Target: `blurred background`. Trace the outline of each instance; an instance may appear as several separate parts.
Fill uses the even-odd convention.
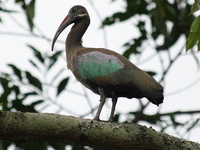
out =
[[[200,115],[199,89],[200,85],[199,81],[200,79],[199,64],[200,55],[195,47],[186,52],[185,48],[186,40],[189,34],[191,25],[195,18],[195,15],[189,15],[193,2],[192,0],[146,0],[142,1],[138,0],[107,0],[103,1],[91,0],[62,0],[58,1],[54,0],[43,1],[31,0],[0,0],[0,39],[1,43],[0,66],[0,77],[1,81],[0,90],[0,103],[2,103],[1,110],[31,112],[55,113],[65,115],[71,115],[88,119],[93,119],[99,104],[99,96],[91,92],[75,79],[71,71],[67,69],[65,54],[65,39],[70,30],[71,26],[65,29],[57,41],[53,53],[51,50],[51,45],[52,39],[58,27],[67,14],[70,8],[75,5],[83,5],[88,11],[91,21],[90,25],[83,38],[83,45],[87,47],[106,48],[117,52],[123,55],[140,68],[151,75],[164,86],[164,103],[158,107],[149,103],[147,99],[134,99],[119,98],[116,108],[115,115],[115,122],[126,123],[135,123],[149,127],[152,126],[155,130],[200,143],[199,137],[200,127],[199,121]],[[43,142],[35,144],[37,142],[21,143],[14,143],[7,141],[0,141],[0,147],[7,149],[29,149],[37,145],[37,149],[77,149],[77,147],[70,146],[66,144]],[[102,111],[101,116],[101,120],[108,120],[111,108],[111,100],[108,99]],[[80,149],[92,149],[87,147],[83,147]]]

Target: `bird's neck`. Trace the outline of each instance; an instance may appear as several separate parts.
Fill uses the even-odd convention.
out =
[[[68,35],[66,39],[66,54],[67,58],[68,68],[70,68],[71,60],[71,59],[76,52],[80,50],[83,46],[82,45],[82,38],[89,25],[90,21],[89,17],[84,17],[86,18],[81,18],[83,19],[78,21],[80,22],[75,23],[71,29],[71,30]]]

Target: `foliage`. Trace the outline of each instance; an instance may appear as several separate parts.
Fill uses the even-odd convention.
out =
[[[43,81],[37,76],[33,75],[33,73],[26,70],[23,70],[19,68],[13,64],[8,64],[8,67],[12,68],[13,74],[1,73],[1,78],[2,87],[4,91],[0,98],[0,99],[6,101],[4,102],[3,103],[3,110],[9,110],[14,109],[25,112],[38,112],[33,108],[37,105],[40,104],[46,99],[45,95],[48,89],[44,89],[45,84],[52,86],[54,81],[62,74],[62,68],[59,72],[59,73],[54,76],[49,83],[44,83],[48,81]],[[56,65],[57,60],[58,56],[62,53],[61,51],[57,51],[57,52],[51,55],[43,54],[38,50],[34,47],[30,45],[28,45],[32,51],[35,56],[36,60],[30,59],[28,60],[30,64],[33,67],[39,72],[37,73],[41,73],[41,71],[44,71],[44,78],[47,78],[48,72],[50,72]],[[56,89],[57,89],[57,93],[56,96],[57,96],[66,88],[69,78],[70,77],[65,77],[67,78],[62,79],[58,85]],[[28,98],[29,97],[36,97],[34,98],[38,99],[39,96],[39,100],[36,100],[30,105],[25,106],[22,102]],[[22,89],[22,85],[29,88],[29,90],[27,91],[21,91]],[[11,99],[10,100],[9,95],[14,92],[15,93],[15,97]],[[13,103],[10,105],[7,103],[9,102]],[[24,109],[20,108],[24,107]]]
[[[23,9],[25,13],[24,14],[26,15],[27,21],[29,25],[31,32],[33,29],[34,25],[33,21],[35,14],[35,0],[31,0],[28,4],[28,2],[24,0],[15,0],[15,4],[16,3],[20,4],[22,9]]]
[[[58,51],[52,55],[48,55],[47,53],[42,54],[39,50],[34,47],[35,46],[27,45],[33,53],[36,59],[30,59],[28,60],[31,66],[37,70],[37,75],[34,75],[33,72],[28,72],[30,71],[20,69],[20,68],[13,64],[8,64],[8,66],[12,70],[13,74],[9,74],[7,73],[1,72],[0,83],[4,93],[0,95],[0,102],[2,105],[3,110],[11,111],[32,112],[38,112],[35,107],[44,103],[48,99],[47,95],[49,90],[45,85],[53,86],[55,80],[59,79],[59,78],[63,72],[62,69],[56,74],[52,78],[48,84],[45,79],[51,70],[55,68],[58,58],[62,53],[62,51]],[[47,142],[28,142],[26,143],[14,143],[17,147],[29,150],[32,148],[37,149],[47,149],[48,145],[58,150],[62,150],[65,149],[66,144]],[[69,77],[66,77],[60,81],[60,82],[57,86],[57,92],[54,96],[57,97],[64,91],[68,83]],[[1,141],[0,144],[5,150],[13,143],[6,141]],[[39,74],[44,71],[44,80],[40,79]],[[26,104],[27,99],[31,99],[31,103]],[[50,104],[47,104],[43,107],[46,107]],[[48,100],[51,101],[51,99]]]
[[[199,16],[195,18],[195,19],[192,23],[192,24],[190,28],[190,33],[187,39],[186,46],[186,51],[187,51],[192,48],[193,48],[195,44],[197,44],[197,48],[199,52],[200,50],[200,14]],[[196,12],[200,10],[200,2],[199,0],[195,0],[195,2],[192,7],[189,15],[191,15]]]
[[[157,54],[165,52],[169,54],[171,53],[170,49],[175,45],[182,35],[186,38],[187,36],[186,50],[190,49],[197,43],[199,51],[200,48],[199,35],[200,16],[196,17],[192,14],[199,10],[199,1],[196,0],[192,8],[190,4],[185,1],[173,1],[173,2],[165,0],[125,0],[126,7],[123,12],[117,12],[103,20],[103,27],[112,25],[137,18],[134,27],[136,27],[140,33],[140,36],[132,38],[123,45],[127,50],[122,54],[129,59],[131,55],[136,55],[140,56],[145,48],[149,46],[147,41],[153,41],[153,46]],[[12,70],[12,74],[5,72],[1,72],[0,80],[1,84],[0,88],[4,91],[0,96],[0,106],[2,103],[2,108],[9,111],[14,110],[25,112],[39,112],[35,107],[43,105],[44,108],[52,104],[59,105],[49,97],[49,88],[55,87],[54,98],[57,99],[62,92],[66,89],[70,78],[68,76],[62,77],[65,68],[60,68],[53,76],[49,77],[49,73],[55,68],[59,58],[62,54],[62,51],[58,51],[50,55],[47,53],[42,53],[41,50],[32,45],[27,44],[28,48],[32,51],[34,58],[29,59],[28,62],[35,71],[24,70],[14,64],[8,64],[8,67]],[[149,103],[143,104],[139,99],[140,105],[140,109],[136,111],[127,113],[133,118],[131,119],[127,117],[127,122],[137,123],[140,121],[144,121],[150,124],[159,126],[162,132],[166,131],[166,129],[171,127],[175,130],[179,127],[187,127],[187,132],[191,131],[199,122],[199,118],[186,120],[184,123],[177,120],[177,116],[185,114],[190,115],[199,114],[199,111],[187,111],[183,112],[179,111],[163,113],[158,112],[154,114],[150,115],[145,114],[145,110]],[[16,5],[20,5],[25,15],[31,32],[33,33],[35,26],[34,22],[35,12],[35,0],[26,1],[24,0],[15,0]],[[50,146],[55,149],[60,150],[65,149],[66,144],[46,142],[32,142],[28,143],[14,143],[16,147],[23,149],[29,149],[38,145],[40,149],[46,149]],[[172,65],[180,56],[180,55],[183,50],[182,48],[179,53],[173,58],[169,58],[169,63],[167,67],[162,69],[160,82],[164,81],[166,75],[169,71]],[[0,141],[0,149],[2,145],[5,150],[13,143],[8,141]],[[2,8],[0,0],[0,11],[6,13],[16,13],[16,11]],[[115,114],[114,121],[119,122],[120,118],[122,114]],[[75,147],[74,145],[73,150],[86,149],[83,147]],[[162,38],[162,43],[157,44],[160,37]],[[199,62],[195,55],[192,55],[198,64]],[[151,75],[157,74],[157,72],[149,71]],[[150,22],[151,28],[147,28],[148,21]],[[45,103],[45,101],[50,101],[51,103]],[[29,100],[30,104],[27,104],[27,100]],[[91,113],[96,109],[92,109],[90,113]],[[169,28],[169,22],[172,26]],[[144,16],[148,19],[143,19]],[[54,85],[56,81],[58,84]],[[167,116],[169,119],[165,120]]]
[[[193,15],[188,16],[191,6],[187,3],[182,1],[178,2],[174,1],[173,3],[165,0],[161,0],[155,1],[154,0],[146,1],[134,0],[136,1],[129,0],[125,0],[127,5],[124,12],[119,12],[115,13],[111,16],[106,18],[103,22],[104,26],[112,25],[118,22],[122,22],[135,17],[139,15],[142,18],[137,20],[138,22],[135,26],[139,29],[140,33],[140,37],[134,38],[128,42],[123,45],[128,49],[124,53],[125,57],[129,58],[131,54],[141,54],[141,46],[147,41],[153,39],[157,51],[168,51],[170,47],[174,45],[180,37],[181,35],[188,36],[189,34],[189,28],[190,24],[194,19]],[[149,17],[151,24],[151,30],[147,30],[145,27],[147,23],[146,19],[145,21],[142,17],[143,16]],[[164,38],[163,43],[158,45],[156,42],[161,35]],[[167,22],[171,22],[173,24],[171,28],[168,27]],[[185,5],[181,6],[183,2]]]

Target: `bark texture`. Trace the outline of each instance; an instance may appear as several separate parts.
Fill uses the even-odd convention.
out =
[[[172,150],[200,149],[200,144],[182,139],[158,132],[151,128],[135,124],[130,124],[108,123],[95,121],[93,120],[78,118],[71,116],[67,116],[55,114],[43,113],[28,113],[16,112],[0,111],[0,139],[3,140],[19,141],[23,142],[28,141],[47,141],[60,142],[74,145],[85,146],[89,146],[97,148],[113,150],[128,150],[132,149],[137,150],[158,150],[160,149],[165,150],[174,149]]]

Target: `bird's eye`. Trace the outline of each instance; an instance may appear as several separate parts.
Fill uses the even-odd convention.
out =
[[[75,6],[73,9],[74,13],[75,12],[78,10]]]

